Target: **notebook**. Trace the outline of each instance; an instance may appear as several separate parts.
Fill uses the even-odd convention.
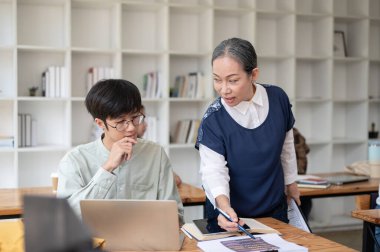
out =
[[[141,251],[147,250],[154,251],[176,251],[180,250],[183,240],[183,235],[180,231],[179,226],[177,202],[173,200],[118,200],[114,199],[110,200],[81,200],[80,204],[83,222],[91,229],[95,236],[105,239],[105,249],[112,251],[130,251],[128,250]]]
[[[359,175],[355,175],[347,173],[348,174],[339,174],[322,177],[325,179],[331,184],[336,185],[342,185],[344,184],[357,182],[368,181],[370,177],[369,176]]]

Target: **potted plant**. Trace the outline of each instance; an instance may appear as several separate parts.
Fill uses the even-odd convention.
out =
[[[32,96],[36,96],[38,88],[38,86],[33,86],[29,88],[29,95]]]

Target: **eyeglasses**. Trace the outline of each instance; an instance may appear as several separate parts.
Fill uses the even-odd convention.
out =
[[[143,123],[145,118],[145,115],[141,114],[133,117],[129,120],[124,120],[120,122],[119,122],[114,126],[111,125],[107,123],[106,124],[111,127],[115,129],[120,132],[121,132],[127,129],[131,121],[134,126],[137,126]]]

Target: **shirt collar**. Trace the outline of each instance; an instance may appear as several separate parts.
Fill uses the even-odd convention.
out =
[[[261,85],[254,84],[256,88],[256,89],[255,93],[251,100],[247,101],[243,101],[236,105],[237,106],[231,107],[240,113],[244,115],[246,114],[251,104],[255,104],[259,106],[263,106],[263,100],[262,96],[263,88]],[[224,106],[226,105],[222,98],[222,102]]]

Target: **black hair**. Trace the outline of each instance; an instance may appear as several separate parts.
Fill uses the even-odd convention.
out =
[[[211,65],[213,65],[214,60],[220,57],[229,56],[233,58],[239,62],[247,74],[251,74],[252,70],[257,67],[257,56],[255,50],[253,46],[249,41],[239,38],[231,38],[223,41],[213,50]]]
[[[107,117],[114,119],[119,117],[125,115],[133,113],[138,113],[142,106],[140,93],[137,87],[132,83],[126,80],[120,79],[107,79],[99,81],[91,88],[86,97],[85,102],[86,107],[88,111],[94,119],[98,118],[106,122]]]

